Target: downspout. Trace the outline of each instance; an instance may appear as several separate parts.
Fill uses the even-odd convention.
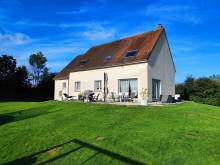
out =
[[[68,95],[70,95],[69,90],[69,80],[70,76],[68,76]],[[69,75],[70,75],[70,74],[69,73]]]

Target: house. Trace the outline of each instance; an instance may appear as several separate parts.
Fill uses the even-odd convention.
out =
[[[55,78],[55,87],[54,100],[62,100],[62,94],[66,93],[70,95],[77,96],[85,90],[93,90],[96,94],[98,93],[103,94],[104,88],[104,73],[108,78],[107,86],[109,93],[114,92],[118,94],[134,92],[138,102],[141,100],[141,92],[143,89],[147,89],[149,94],[148,101],[157,101],[161,95],[166,96],[170,95],[175,96],[175,67],[171,53],[165,30],[161,24],[159,24],[156,29],[152,30],[152,31],[122,39],[90,48],[85,54],[78,56],[67,65]]]

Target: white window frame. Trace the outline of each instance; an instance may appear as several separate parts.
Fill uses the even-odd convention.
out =
[[[95,80],[94,83],[94,90],[95,92],[99,92],[102,91],[102,80]]]
[[[75,84],[74,89],[75,92],[79,92],[81,89],[81,82],[79,81],[77,81],[73,84]]]
[[[62,82],[62,90],[66,90],[66,82]]]

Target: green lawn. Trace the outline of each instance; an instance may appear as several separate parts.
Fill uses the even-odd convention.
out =
[[[12,102],[0,103],[0,164],[43,164],[47,163],[51,164],[166,164],[188,164],[220,164],[220,107],[217,107],[189,102],[178,105],[173,105],[161,107],[122,106],[110,105],[87,104],[70,102],[58,102],[51,101],[47,102],[36,103]]]

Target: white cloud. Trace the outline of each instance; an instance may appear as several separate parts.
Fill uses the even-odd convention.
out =
[[[116,33],[116,29],[112,28],[106,28],[102,26],[98,25],[94,26],[90,26],[90,28],[83,32],[82,33],[83,36],[90,40],[103,40],[107,39],[112,38],[114,37]]]
[[[9,45],[7,44],[18,45],[22,45],[30,42],[31,40],[31,39],[28,35],[21,33],[1,33],[0,31],[0,40],[1,44],[6,45],[6,44]]]
[[[20,20],[18,21],[10,23],[12,22],[8,23],[11,24],[13,24],[23,26],[37,26],[40,27],[38,26],[44,27],[57,26],[56,24],[47,23],[43,22],[36,22],[29,20]]]
[[[18,65],[27,65],[28,67],[28,59],[31,54],[41,51],[46,57],[47,58],[49,67],[54,68],[52,69],[58,70],[62,68],[63,67],[62,65],[58,65],[59,62],[64,62],[66,63],[75,56],[79,54],[84,53],[87,48],[84,48],[82,43],[74,42],[66,42],[66,40],[62,40],[64,41],[57,43],[59,42],[45,41],[38,43],[40,41],[35,40],[35,42],[22,46],[15,46],[14,48],[10,48],[3,52],[7,53],[5,54],[10,54],[10,52],[14,52],[12,54],[17,60]],[[0,50],[0,55],[1,53],[1,48]],[[53,65],[52,66],[53,63],[57,63]]]
[[[185,23],[198,24],[202,22],[201,17],[199,17],[198,10],[198,8],[190,6],[178,5],[174,5],[156,4],[151,4],[153,5],[149,5],[146,10],[146,14],[147,16],[151,16],[157,19],[163,23],[170,24],[168,23],[179,22]]]
[[[88,11],[88,8],[84,8],[86,7],[82,8],[81,8],[77,10],[68,11],[64,11],[58,12],[58,14],[67,15],[73,15],[80,14],[84,13]]]
[[[73,28],[80,27],[86,29],[88,29],[92,27],[98,27],[103,26],[109,23],[110,22],[105,21],[101,22],[87,21],[88,22],[84,22],[68,23],[62,23],[55,26],[57,26],[61,28]]]
[[[104,40],[109,38],[113,38],[114,37],[116,33],[116,29],[108,26],[109,22],[83,22],[79,23],[59,24],[58,26],[65,29],[68,28],[81,28],[81,32],[79,32],[81,36],[85,37],[90,40],[97,41]],[[76,35],[75,33],[74,35]]]

